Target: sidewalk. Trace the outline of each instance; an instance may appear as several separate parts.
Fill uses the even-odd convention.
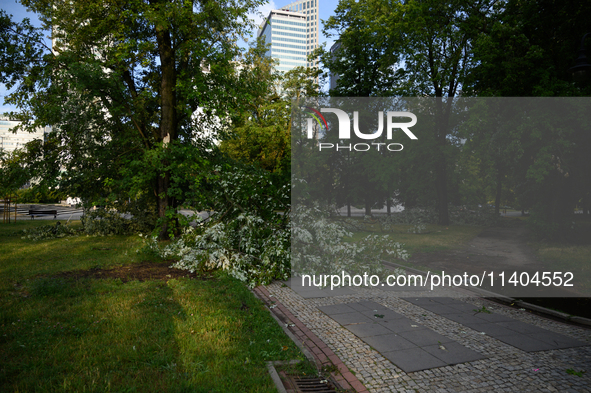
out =
[[[402,292],[360,288],[343,289],[338,296],[329,296],[318,290],[296,288],[297,292],[284,283],[276,282],[266,287],[259,287],[254,291],[269,305],[275,304],[272,310],[287,327],[314,355],[318,363],[339,371],[333,374],[343,389],[353,389],[358,392],[515,392],[529,391],[550,392],[591,392],[591,330],[540,317],[527,311],[509,307],[477,297],[473,293],[458,289],[442,289],[436,292]]]

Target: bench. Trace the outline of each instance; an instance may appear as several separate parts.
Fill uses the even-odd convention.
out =
[[[51,215],[53,215],[55,220],[56,217],[57,219],[57,210],[29,210],[28,216],[29,215],[30,215],[32,219],[36,216]]]

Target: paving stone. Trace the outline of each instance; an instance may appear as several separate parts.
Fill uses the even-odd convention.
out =
[[[424,330],[425,327],[405,317],[394,319],[387,320],[389,319],[382,320],[378,319],[374,320],[375,323],[382,325],[392,331],[396,333],[408,332],[409,331]]]
[[[479,312],[474,315],[476,317],[486,322],[490,322],[494,323],[501,322],[510,322],[514,321],[513,319],[507,316],[501,314],[493,313],[488,314],[490,313]]]
[[[558,348],[568,348],[589,345],[589,343],[585,343],[578,340],[563,336],[563,335],[552,332],[547,331],[542,333],[528,334],[526,336],[554,345]]]
[[[357,311],[345,304],[335,304],[337,305],[332,305],[320,307],[318,309],[323,312],[330,316],[338,314],[352,313]]]
[[[424,305],[443,304],[438,302],[433,298],[427,297],[418,297],[416,298],[401,298],[404,300],[413,304],[420,306]]]
[[[447,364],[456,364],[479,360],[486,358],[486,356],[463,346],[455,342],[449,342],[441,344],[421,347],[422,349],[441,360]]]
[[[335,288],[331,290],[330,288],[323,289],[324,292],[327,293],[327,296],[340,296],[354,294],[353,290],[351,288],[347,287],[338,287],[340,288]]]
[[[516,335],[499,336],[495,338],[505,343],[527,352],[545,351],[546,350],[556,349],[556,346],[536,339],[522,334],[514,334]]]
[[[299,287],[301,288],[294,288],[294,291],[304,298],[308,299],[311,298],[322,298],[326,297],[326,292],[325,294],[322,290],[315,288],[304,288],[306,289]]]
[[[461,324],[472,323],[482,323],[482,319],[477,318],[477,317],[472,314],[468,313],[459,313],[455,314],[446,314],[445,317],[453,321]]]
[[[368,323],[366,324],[361,324],[349,325],[343,326],[349,330],[357,336],[363,338],[373,336],[383,335],[392,333],[393,331],[379,324],[375,323]]]
[[[475,313],[478,308],[473,305],[462,302],[455,302],[457,303],[448,304],[448,306],[460,312]]]
[[[484,323],[469,323],[463,324],[466,326],[478,332],[483,332],[492,337],[511,335],[515,334],[515,331],[493,323]]]
[[[495,323],[498,325],[522,334],[533,334],[549,332],[547,330],[534,326],[530,324],[519,321],[512,320],[514,321],[502,322]]]
[[[373,323],[374,321],[366,316],[357,311],[350,313],[334,314],[330,316],[341,325],[345,325],[357,323]]]
[[[358,304],[359,304],[366,307],[370,310],[389,310],[388,307],[373,301],[363,300],[365,301],[359,301]]]
[[[458,310],[447,305],[439,304],[427,304],[425,305],[421,305],[421,307],[427,310],[437,314],[439,315],[452,314],[457,314]]]
[[[419,330],[416,330],[397,333],[404,338],[420,347],[425,346],[442,344],[454,341],[450,339],[429,329],[423,329]]]
[[[388,321],[405,318],[403,315],[390,310],[378,310],[377,311],[371,310],[363,311],[362,314],[367,317],[375,321]]]
[[[359,303],[359,302],[356,302],[352,303],[347,303],[348,306],[360,312],[372,311],[371,310],[371,309],[365,305]]]
[[[482,335],[470,328],[443,316],[428,312],[423,308],[401,298],[418,298],[419,294],[404,296],[397,292],[380,291],[367,289],[354,289],[352,294],[339,297],[304,298],[288,287],[282,287],[280,282],[266,286],[272,294],[320,338],[346,365],[371,393],[384,392],[502,392],[541,391],[562,392],[567,391],[590,392],[591,373],[587,372],[581,377],[566,374],[566,369],[591,370],[591,345],[561,349],[554,349],[556,345],[537,340],[538,348],[543,345],[552,350],[525,352],[488,335]],[[319,308],[340,303],[357,304],[364,301],[371,301],[372,309],[389,309],[399,314],[421,330],[430,330],[449,338],[463,347],[484,355],[485,359],[450,365],[421,348],[427,354],[439,360],[430,364],[422,370],[405,366],[409,373],[395,363],[394,353],[399,356],[412,348],[381,352],[364,342],[381,336],[361,339],[348,330],[339,328],[339,324],[325,313],[319,312]],[[512,330],[515,334],[500,336],[509,341],[508,337],[517,336],[518,341],[536,339],[535,333],[552,332],[585,344],[591,341],[591,330],[547,319],[518,309],[505,307],[478,297],[450,298],[423,298],[424,304],[441,304],[457,309],[459,314],[466,313],[470,315],[484,306],[495,314],[501,314],[513,319],[512,322],[495,322],[498,326]],[[438,289],[436,293],[444,293],[448,290]],[[443,344],[447,349],[452,342]],[[390,360],[383,354],[388,352]]]
[[[373,348],[381,353],[409,349],[417,346],[399,335],[394,333],[389,334],[370,337],[365,337],[363,340],[369,345]]]
[[[382,355],[404,371],[408,373],[432,368],[445,366],[446,363],[418,347],[405,350],[395,351],[383,353]]]

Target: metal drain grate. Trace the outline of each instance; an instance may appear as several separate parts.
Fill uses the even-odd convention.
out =
[[[336,392],[335,387],[326,380],[318,378],[311,378],[293,377],[293,380],[297,386],[298,392],[306,393],[308,392],[313,393],[332,392]]]

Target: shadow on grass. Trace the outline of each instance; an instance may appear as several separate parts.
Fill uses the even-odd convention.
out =
[[[276,391],[266,371],[265,361],[286,360],[303,358],[298,349],[284,334],[261,303],[239,282],[224,275],[206,280],[183,278],[166,281],[130,281],[126,283],[119,279],[98,280],[89,278],[42,277],[31,279],[2,300],[3,313],[1,317],[0,354],[5,359],[11,359],[0,370],[0,391],[92,391],[183,392]]]

